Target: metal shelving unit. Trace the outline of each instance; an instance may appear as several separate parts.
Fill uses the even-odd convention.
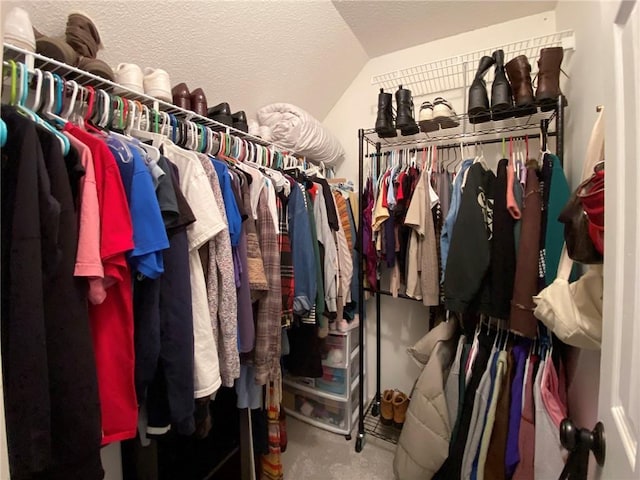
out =
[[[548,137],[555,137],[555,151],[563,164],[564,140],[564,110],[567,104],[565,96],[560,95],[553,110],[524,115],[524,111],[513,110],[514,117],[506,119],[475,124],[469,123],[469,117],[466,113],[456,116],[459,126],[449,129],[440,129],[433,132],[423,132],[410,136],[404,136],[398,131],[398,136],[390,138],[380,138],[373,129],[360,129],[358,133],[359,143],[359,184],[360,199],[359,203],[360,225],[364,223],[363,209],[365,205],[363,196],[365,159],[380,162],[384,155],[383,151],[398,148],[417,149],[428,145],[443,149],[465,145],[481,145],[501,142],[503,137],[508,136],[514,139],[525,139],[528,135],[540,133],[546,148]],[[523,54],[529,58],[533,67],[532,77],[537,72],[536,60],[542,48],[561,46],[566,50],[573,50],[575,44],[573,31],[564,31],[478,51],[434,62],[419,65],[373,76],[371,83],[377,87],[392,89],[401,84],[411,89],[414,97],[429,95],[458,89],[465,100],[465,113],[466,107],[467,88],[472,81],[477,63],[482,56],[491,54],[494,50],[503,49],[507,59]],[[366,321],[365,291],[376,291],[376,320],[377,332],[375,345],[376,357],[376,391],[366,410],[362,410],[358,420],[358,431],[355,449],[359,453],[365,444],[365,433],[392,443],[396,443],[400,432],[392,427],[385,426],[379,422],[381,391],[380,297],[391,293],[380,289],[380,273],[378,268],[376,288],[364,288],[364,254],[360,254],[359,277],[359,313],[361,321],[360,344],[364,344]],[[358,231],[357,241],[361,252],[365,252],[361,227]],[[360,381],[360,405],[365,405],[364,392],[364,381]],[[364,370],[364,355],[360,355],[360,375]],[[399,294],[399,298],[414,300],[406,295]],[[491,72],[486,82],[491,83],[493,76]]]

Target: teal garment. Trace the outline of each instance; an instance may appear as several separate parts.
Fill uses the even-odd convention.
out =
[[[315,258],[317,283],[317,292],[315,302],[315,307],[316,323],[319,327],[328,326],[328,322],[326,318],[324,318],[325,304],[323,266],[321,262],[320,246],[318,242],[315,218],[313,211],[313,204],[309,194],[306,190],[305,193],[307,210],[309,217],[309,221],[311,229],[312,244]]]
[[[563,169],[557,156],[550,154],[553,163],[550,186],[547,222],[545,237],[546,271],[545,279],[547,286],[555,280],[564,241],[564,225],[558,219],[560,213],[567,203],[570,196],[570,189]]]

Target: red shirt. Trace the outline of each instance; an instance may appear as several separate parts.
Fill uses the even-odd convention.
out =
[[[116,161],[104,141],[69,123],[63,129],[89,147],[93,156],[101,226],[100,241],[100,253],[104,271],[107,296],[102,304],[89,306],[89,311],[96,363],[102,416],[103,445],[113,442],[135,437],[137,425],[137,403],[134,381],[134,358],[132,288],[129,268],[124,254],[134,247],[132,225],[126,196]]]

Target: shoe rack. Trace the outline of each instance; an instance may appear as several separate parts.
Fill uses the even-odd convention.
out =
[[[97,90],[103,90],[113,96],[141,104],[149,109],[155,118],[160,115],[154,115],[160,112],[172,115],[179,119],[191,121],[218,132],[223,132],[263,146],[271,147],[277,151],[291,155],[296,155],[295,151],[272,142],[267,142],[260,138],[198,114],[154,97],[138,92],[124,86],[83,70],[37,53],[31,52],[7,43],[3,43],[3,65],[8,66],[7,60],[11,59],[31,65],[42,71],[50,72],[59,76],[66,81],[73,81],[82,87],[91,87]]]
[[[532,68],[532,78],[537,72],[537,64],[534,60],[538,58],[540,49],[560,46],[566,51],[575,49],[575,40],[573,31],[567,30],[561,32],[553,33],[473,52],[436,61],[412,66],[384,73],[373,75],[370,83],[377,88],[381,87],[389,91],[393,91],[401,84],[411,90],[414,98],[459,89],[467,89],[473,79],[478,62],[484,56],[491,56],[493,51],[500,49],[504,51],[506,60],[521,55],[525,55],[529,58]],[[493,73],[489,72],[485,78],[489,85],[493,80]]]

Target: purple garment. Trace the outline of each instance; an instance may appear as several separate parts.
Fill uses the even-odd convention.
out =
[[[239,255],[237,246],[232,248],[232,252],[234,269],[234,278],[236,289],[240,288],[241,284],[242,267]]]
[[[395,237],[395,220],[392,214],[383,224],[384,228],[384,251],[387,267],[392,268],[395,264],[395,248],[396,244]]]
[[[505,459],[505,466],[507,478],[511,478],[520,460],[519,451],[519,433],[522,410],[522,401],[524,374],[526,359],[529,349],[529,343],[525,342],[514,346],[512,351],[515,362],[515,373],[511,390],[511,400]]]
[[[234,267],[234,275],[239,275],[236,280],[237,292],[238,340],[238,349],[240,353],[246,353],[253,350],[255,343],[255,330],[248,274],[247,237],[247,227],[243,221],[238,247],[233,249]],[[232,183],[232,187],[237,198],[241,198],[239,182],[234,180]]]
[[[363,238],[363,244],[365,259],[366,277],[370,288],[375,290],[377,285],[376,260],[376,249],[373,243],[372,220],[374,198],[373,197],[371,179],[368,179],[363,195],[363,205],[364,203],[362,232]]]

